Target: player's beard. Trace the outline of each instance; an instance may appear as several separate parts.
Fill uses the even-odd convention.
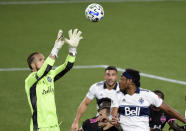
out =
[[[124,92],[128,90],[130,88],[125,84],[124,86],[122,83],[122,85],[119,83],[120,92],[121,90],[123,92],[124,90]]]
[[[122,90],[125,91],[127,92],[129,89],[129,87],[126,87]]]
[[[106,85],[109,87],[114,87],[116,85],[116,81],[112,84],[110,85],[106,80]]]

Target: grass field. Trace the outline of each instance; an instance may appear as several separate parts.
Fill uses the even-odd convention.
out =
[[[165,2],[123,2],[101,3],[105,11],[105,18],[100,23],[93,23],[88,21],[84,15],[84,10],[89,3],[79,3],[24,5],[0,5],[0,55],[1,57],[0,68],[27,67],[26,59],[29,54],[34,51],[42,52],[45,56],[49,55],[55,39],[58,29],[62,28],[67,36],[67,31],[72,28],[77,28],[83,31],[83,38],[78,49],[78,53],[75,65],[114,65],[121,68],[134,68],[140,70],[141,72],[178,80],[186,81],[186,60],[185,62],[186,54],[186,1],[180,2],[175,1],[171,2]],[[30,71],[15,71],[11,72],[0,72],[0,82],[1,86],[0,99],[0,131],[29,131],[29,123],[31,115],[26,96],[24,86],[24,81]],[[104,69],[72,69],[69,73],[56,83],[55,88],[57,110],[59,121],[63,120],[61,130],[66,131],[70,130],[71,125],[75,116],[77,108],[87,92],[91,84],[103,80]],[[165,93],[165,98],[166,102],[184,115],[185,106],[184,95],[186,92],[186,86],[148,78],[142,76],[142,87],[150,90],[159,89]],[[87,118],[95,115],[96,109],[95,100],[89,107],[87,112],[84,115],[81,122]],[[60,53],[55,65],[62,64],[68,52],[67,46],[65,46]],[[169,129],[166,126],[165,131]]]

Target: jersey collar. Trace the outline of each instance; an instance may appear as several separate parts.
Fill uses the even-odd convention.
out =
[[[137,88],[135,93],[138,94],[140,93],[140,88]],[[127,93],[126,91],[122,91],[122,92],[125,96]]]
[[[116,90],[117,88],[118,83],[116,81],[116,83],[113,89]],[[104,89],[107,89],[106,84],[106,82],[104,82],[104,87],[103,85]]]

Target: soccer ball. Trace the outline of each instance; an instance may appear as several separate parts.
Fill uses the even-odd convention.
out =
[[[102,18],[103,20],[104,15],[104,11],[102,6],[96,3],[91,3],[93,4],[88,5],[85,11],[85,15],[89,20],[93,22],[97,22],[101,20]]]

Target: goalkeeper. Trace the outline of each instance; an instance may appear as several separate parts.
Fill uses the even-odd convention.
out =
[[[73,31],[71,30],[67,33],[69,33],[69,39],[66,39],[62,40],[63,36],[63,34],[62,30],[59,30],[58,35],[51,53],[46,60],[42,54],[38,52],[35,52],[30,55],[27,60],[29,68],[30,68],[32,72],[30,74],[26,79],[25,82],[25,88],[28,100],[31,110],[32,116],[30,126],[30,131],[60,131],[60,129],[58,123],[58,119],[56,113],[56,108],[54,94],[54,82],[60,78],[71,69],[75,60],[76,53],[76,49],[78,46],[79,42],[82,38],[81,34],[82,32],[76,29]],[[65,42],[70,45],[69,52],[69,54],[66,59],[64,64],[61,65],[54,70],[52,70],[55,60],[58,54],[58,52],[64,44],[64,42]]]

